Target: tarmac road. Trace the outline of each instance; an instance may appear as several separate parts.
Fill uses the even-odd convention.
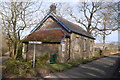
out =
[[[47,78],[112,78],[114,77],[115,79],[115,73],[118,67],[118,63],[120,58],[120,54],[116,54],[114,55],[113,55],[106,57],[95,60],[86,64],[81,64],[77,67],[75,67],[71,69],[66,70],[62,72],[54,73],[44,77]],[[120,70],[120,66],[119,64],[119,68]]]

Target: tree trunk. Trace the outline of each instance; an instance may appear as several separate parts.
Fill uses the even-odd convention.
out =
[[[22,47],[22,42],[21,44],[20,40],[14,40],[14,42],[9,42],[9,49],[10,57],[14,59],[21,57],[23,57],[19,54],[22,54],[22,51],[20,51]]]
[[[105,35],[103,35],[103,49],[105,49]]]

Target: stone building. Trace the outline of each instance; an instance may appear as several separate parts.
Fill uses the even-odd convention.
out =
[[[76,61],[89,57],[94,56],[93,50],[94,38],[94,37],[84,30],[79,26],[61,17],[60,17],[53,13],[50,13],[43,18],[43,19],[31,32],[23,41],[23,54],[27,60],[32,59],[34,55],[35,57],[42,56],[48,53],[49,54],[57,54],[57,62],[61,62]],[[37,54],[32,54],[35,53]]]

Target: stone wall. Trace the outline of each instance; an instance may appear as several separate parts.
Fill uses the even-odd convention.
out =
[[[72,32],[71,36],[70,40],[71,38],[71,44],[69,45],[71,45],[70,49],[71,47],[70,52],[71,55],[70,56],[70,61],[79,61],[79,60],[87,58],[93,56],[94,52],[93,54],[93,46],[94,40],[91,39],[77,34],[73,33]],[[84,39],[86,42],[86,47],[84,50]]]
[[[69,38],[65,38],[64,40],[63,39],[59,47],[59,51],[58,58],[58,62],[65,63],[63,62],[68,62],[68,61],[70,57],[70,52],[69,45],[69,41],[70,39]],[[62,45],[64,41],[65,46],[65,51],[62,50]]]
[[[60,44],[36,44],[35,50],[36,56],[36,57],[43,56],[46,54],[58,54],[59,49],[58,51],[59,45]],[[24,49],[28,51],[25,51],[27,61],[28,60],[33,59],[34,48],[34,44],[25,44],[28,45],[28,48]],[[26,47],[27,47],[27,46],[26,45]]]
[[[63,39],[61,43],[59,44],[48,44],[50,43],[46,44],[36,45],[36,57],[41,56],[42,56],[48,53],[49,54],[57,54],[57,62],[59,62],[64,63],[70,61],[68,62],[75,61],[80,61],[80,60],[88,58],[94,56],[93,48],[94,42],[94,40],[80,35],[73,33],[72,33],[70,37],[71,38],[67,38]],[[26,44],[25,47],[25,51],[23,51],[27,54],[26,56],[27,60],[29,60],[33,58],[34,49],[34,45],[32,44]],[[65,50],[63,52],[62,49],[62,45],[64,41],[65,46]],[[86,47],[84,50],[84,40],[86,40]]]

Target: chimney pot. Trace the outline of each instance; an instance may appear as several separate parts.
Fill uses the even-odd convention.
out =
[[[54,13],[56,14],[56,4],[54,3],[52,4],[51,4],[49,13],[53,12]]]

